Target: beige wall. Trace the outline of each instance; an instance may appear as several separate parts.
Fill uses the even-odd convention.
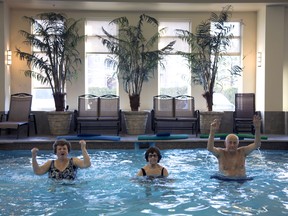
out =
[[[243,55],[243,63],[244,69],[242,77],[242,92],[245,93],[255,92],[256,90],[256,61],[257,29],[257,14],[255,11],[254,13],[238,14],[241,15],[237,18],[242,20],[243,22],[243,43],[242,47]]]
[[[2,41],[2,43],[0,43],[0,51],[1,49],[0,58],[0,99],[0,109],[3,110],[7,110],[9,107],[9,100],[10,92],[10,66],[7,65],[7,50],[11,49],[9,41],[9,11],[5,2],[0,2],[0,19],[2,22],[0,25],[0,41]]]
[[[0,96],[1,98],[5,98],[5,66],[6,68],[5,59],[5,48],[6,48],[4,43],[0,43],[0,51],[1,49],[0,58],[0,71],[2,71],[4,72],[0,72],[0,88],[1,88],[0,92]],[[0,26],[0,41],[5,41],[4,28],[4,21]],[[4,10],[5,12],[4,3],[2,2],[0,2],[0,10],[1,18],[0,20],[4,19]],[[5,100],[0,100],[0,104],[1,110],[5,109]]]
[[[262,60],[261,67],[257,67],[257,77],[256,81],[257,85],[256,95],[257,105],[257,110],[273,112],[278,111],[287,111],[288,105],[287,93],[288,87],[288,67],[287,63],[288,51],[287,53],[288,43],[287,39],[288,33],[287,22],[288,24],[287,8],[280,6],[272,6],[261,9],[258,14],[257,41],[257,52],[262,53]]]
[[[288,35],[288,28],[286,27],[284,30],[284,46],[283,64],[283,109],[284,111],[288,111],[288,51],[287,53],[288,47],[288,39],[287,41]],[[288,8],[286,8],[285,11],[285,17],[284,26],[287,26],[288,26]]]
[[[285,28],[283,28],[284,24],[285,12],[285,7],[280,7],[273,6],[275,7],[267,7],[266,14],[266,29],[265,33],[266,37],[265,44],[266,53],[265,62],[265,99],[265,111],[277,111],[283,109],[283,73],[284,51],[284,34]],[[277,25],[274,24],[277,23]]]
[[[262,8],[258,13],[257,20],[257,48],[256,53],[260,53],[258,54],[261,55],[260,63],[257,64],[256,71],[256,110],[261,110],[261,111],[265,110],[265,90],[264,92],[265,85],[263,84],[265,80],[265,43],[266,37],[265,33],[266,27],[265,22],[266,12],[266,8]],[[258,60],[260,59],[256,59],[256,63]]]

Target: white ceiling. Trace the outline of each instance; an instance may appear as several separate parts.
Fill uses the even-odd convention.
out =
[[[69,10],[84,10],[107,11],[167,11],[173,11],[177,12],[186,11],[210,11],[221,10],[223,6],[232,3],[234,11],[257,11],[262,7],[266,5],[272,5],[284,4],[288,6],[288,0],[241,0],[243,1],[237,0],[169,0],[109,0],[108,1],[102,0],[33,0],[0,0],[0,2],[5,2],[12,8],[35,9],[45,9],[52,10],[50,9]]]

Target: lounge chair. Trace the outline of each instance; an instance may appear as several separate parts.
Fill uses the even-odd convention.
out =
[[[191,130],[192,134],[194,133],[198,135],[200,125],[199,118],[199,110],[195,110],[195,106],[194,97],[187,95],[181,95],[174,97],[167,95],[158,95],[153,97],[153,108],[151,112],[151,117],[152,129],[156,134],[160,130]]]
[[[2,114],[1,118],[0,127],[0,136],[2,130],[17,130],[17,140],[19,137],[20,129],[25,126],[27,127],[27,136],[29,136],[29,132],[30,116],[32,100],[32,94],[22,93],[11,94],[10,104],[10,108],[7,114]]]
[[[260,112],[256,112],[255,109],[255,94],[253,93],[236,93],[235,96],[235,110],[233,113],[233,131],[234,133],[245,132],[251,132],[253,135],[255,131],[253,123],[253,116],[257,114],[257,115],[261,115]]]
[[[77,132],[77,134],[82,134],[84,130],[99,130],[97,131],[106,130],[112,130],[116,129],[118,136],[121,129],[121,111],[119,107],[119,96],[111,94],[103,95],[99,97],[92,94],[86,94],[78,96],[78,110],[75,110],[74,114],[75,118],[75,129]]]

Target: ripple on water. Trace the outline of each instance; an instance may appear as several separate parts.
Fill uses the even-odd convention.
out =
[[[76,215],[137,215],[141,214],[156,215],[269,215],[276,212],[283,215],[288,215],[287,162],[288,154],[284,152],[271,152],[261,151],[261,155],[256,151],[247,158],[247,174],[255,179],[241,184],[236,182],[223,182],[209,178],[217,169],[217,159],[205,150],[162,150],[163,158],[160,163],[166,167],[170,174],[167,180],[161,179],[147,181],[134,178],[139,169],[146,164],[144,157],[145,149],[137,151],[115,151],[89,150],[92,166],[88,169],[78,170],[78,179],[71,184],[63,184],[49,180],[46,175],[42,176],[34,175],[31,166],[31,152],[25,152],[18,155],[8,154],[7,158],[1,151],[0,156],[1,167],[0,172],[0,194],[5,194],[5,198],[1,197],[0,210],[3,215]],[[43,162],[55,156],[47,152],[40,155],[39,162]],[[76,150],[72,156],[78,156],[82,153]]]

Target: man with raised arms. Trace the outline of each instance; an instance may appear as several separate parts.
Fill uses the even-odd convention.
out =
[[[210,132],[207,145],[207,149],[218,159],[219,167],[219,171],[221,176],[236,178],[246,178],[245,160],[247,155],[249,155],[254,149],[260,148],[261,144],[260,129],[261,123],[261,119],[258,115],[254,115],[253,122],[255,129],[255,138],[254,142],[246,146],[239,147],[239,137],[235,134],[230,134],[226,136],[225,143],[225,148],[218,148],[214,146],[214,138],[216,129],[219,127],[219,121],[215,120],[211,123],[210,128]]]

